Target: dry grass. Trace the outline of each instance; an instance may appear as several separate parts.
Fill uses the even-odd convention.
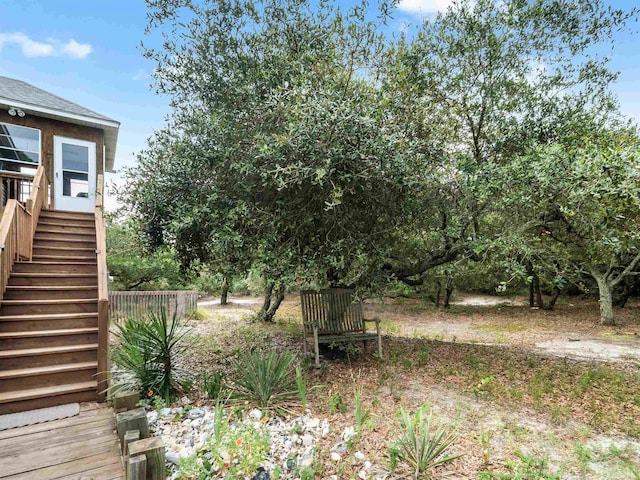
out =
[[[625,326],[614,329],[597,326],[597,306],[592,302],[565,302],[551,312],[514,306],[456,307],[446,313],[412,300],[367,303],[368,314],[379,316],[387,326],[384,361],[365,355],[329,362],[320,370],[310,369],[309,405],[314,414],[330,420],[333,431],[321,448],[322,479],[334,474],[341,478],[357,478],[359,467],[347,461],[337,464],[329,462],[329,451],[345,426],[354,424],[354,393],[357,386],[362,386],[365,407],[371,411],[371,422],[351,452],[362,451],[377,465],[385,466],[386,443],[394,437],[394,413],[402,406],[412,409],[429,402],[440,419],[459,422],[460,437],[454,449],[466,454],[451,465],[439,468],[438,475],[448,478],[476,478],[480,470],[508,472],[522,455],[549,460],[551,470],[559,472],[561,478],[632,478],[631,465],[640,463],[640,374],[634,361],[611,363],[578,360],[539,354],[534,345],[555,338],[590,339],[640,348],[640,308],[637,304],[617,313]],[[290,298],[283,304],[274,325],[248,323],[252,305],[209,308],[210,318],[197,324],[202,343],[198,353],[191,357],[191,370],[214,368],[226,371],[231,357],[248,349],[262,346],[301,352],[300,309],[297,298]],[[490,432],[491,442],[489,463],[484,463],[481,436]],[[346,413],[336,412],[331,403],[339,396],[346,406]]]

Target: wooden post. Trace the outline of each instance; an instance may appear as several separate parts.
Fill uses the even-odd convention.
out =
[[[124,455],[128,455],[128,445],[133,442],[136,441],[140,440],[140,431],[138,430],[130,430],[125,433],[124,438],[124,444],[123,453]]]
[[[146,480],[165,480],[165,448],[164,443],[161,437],[152,437],[132,442],[129,446],[129,454],[131,459],[139,455],[145,455],[147,462],[146,466],[147,468]]]
[[[140,455],[133,457],[129,458],[126,465],[126,480],[146,480],[147,474],[147,460],[146,455]]]
[[[115,395],[114,400],[114,407],[117,413],[124,411],[134,410],[137,404],[140,399],[138,392],[122,392]]]
[[[124,438],[127,431],[138,430],[140,433],[140,438],[149,438],[149,430],[147,417],[144,408],[139,408],[134,410],[124,412],[116,414],[116,427],[119,438],[122,451],[124,452]]]

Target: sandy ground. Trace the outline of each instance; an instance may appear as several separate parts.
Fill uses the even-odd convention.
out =
[[[345,399],[355,383],[365,381],[369,404],[380,423],[359,446],[369,457],[383,464],[386,441],[393,433],[387,425],[400,404],[413,408],[425,403],[432,404],[437,416],[463,425],[456,448],[467,453],[448,467],[438,470],[433,478],[478,478],[477,471],[507,472],[510,465],[522,455],[547,459],[551,471],[558,472],[561,479],[633,479],[632,467],[640,470],[640,441],[615,431],[598,431],[568,415],[559,420],[551,413],[526,407],[517,401],[507,404],[491,401],[490,397],[474,397],[468,390],[422,378],[411,371],[394,370],[390,378],[380,381],[386,367],[373,365],[364,359],[362,364],[352,366],[330,361],[326,369],[315,374],[315,382],[327,384],[336,383],[345,389]],[[366,317],[380,317],[385,334],[398,339],[425,339],[460,345],[496,345],[551,358],[566,358],[618,365],[628,371],[640,368],[640,304],[634,303],[616,313],[621,325],[615,328],[599,326],[597,302],[561,300],[554,312],[528,308],[522,298],[475,296],[460,296],[449,311],[439,310],[421,301],[402,299],[375,299],[365,302]],[[211,358],[217,358],[225,348],[218,346],[227,340],[219,335],[223,329],[230,337],[251,339],[250,341],[282,343],[281,348],[301,351],[299,331],[284,329],[292,336],[280,339],[268,327],[251,332],[246,321],[260,306],[262,299],[257,297],[231,297],[228,305],[220,307],[219,300],[209,298],[198,303],[209,315],[209,320],[196,324],[196,329],[203,337],[212,339]],[[300,320],[300,304],[297,296],[289,296],[278,313],[278,324],[296,326]],[[480,434],[489,432],[491,436],[490,462],[483,464]],[[348,414],[329,416],[332,425],[347,425],[354,420]],[[326,402],[326,393],[317,400],[321,406]],[[330,465],[322,478],[329,478]],[[340,474],[337,478],[357,478]]]

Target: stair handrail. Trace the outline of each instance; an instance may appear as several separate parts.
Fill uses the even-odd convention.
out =
[[[109,372],[108,350],[109,342],[109,306],[108,283],[108,274],[106,258],[106,231],[103,212],[103,199],[104,179],[103,174],[97,174],[97,180],[95,214],[96,238],[96,247],[98,291],[98,347],[97,358],[98,362],[97,373],[97,385],[98,401],[102,402],[105,398],[108,386]]]
[[[31,214],[32,228],[32,234],[34,237],[38,222],[41,210],[48,207],[49,196],[48,192],[49,182],[45,170],[43,166],[39,166],[34,177],[31,191],[26,203],[26,210]]]
[[[21,203],[14,199],[9,199],[6,205],[0,221],[0,300],[4,297],[10,274],[13,268],[14,262],[19,259],[30,259],[32,250],[33,239],[31,219],[31,214],[23,207]]]

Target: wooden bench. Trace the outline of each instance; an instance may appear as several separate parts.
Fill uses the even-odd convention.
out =
[[[304,351],[307,352],[307,340],[312,341],[315,349],[315,366],[320,367],[319,354],[319,344],[342,343],[356,341],[363,341],[365,345],[367,340],[377,340],[378,354],[382,359],[382,346],[380,332],[380,319],[364,319],[362,313],[362,304],[354,295],[353,289],[326,289],[318,291],[308,290],[301,291],[301,300],[304,336]],[[365,325],[370,322],[375,322],[376,332],[367,332]]]

